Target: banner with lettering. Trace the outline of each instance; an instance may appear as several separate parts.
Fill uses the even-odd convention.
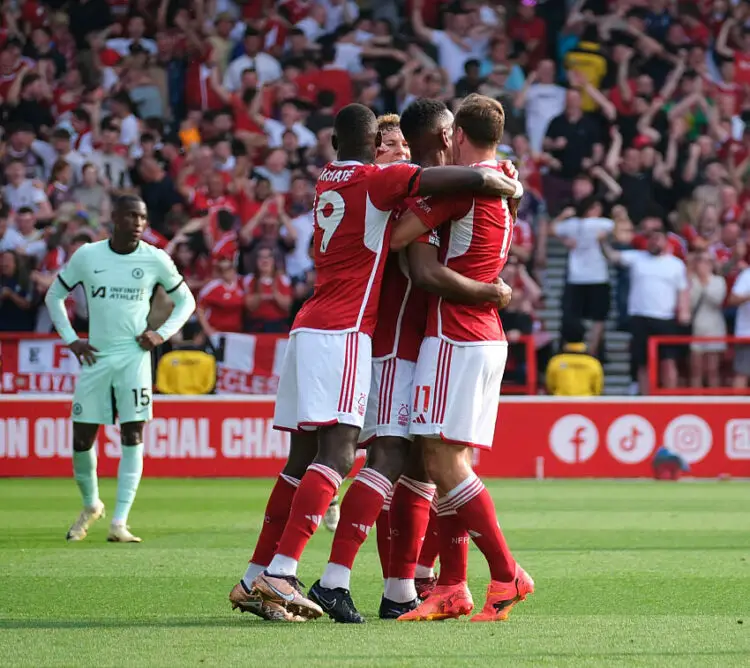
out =
[[[661,445],[681,455],[696,477],[750,477],[750,399],[670,398],[570,400],[536,397],[531,398],[501,398],[498,409],[498,421],[492,450],[473,452],[478,474],[493,477],[590,477],[629,478],[650,476],[652,456]],[[155,397],[154,418],[145,428],[145,476],[272,477],[281,470],[289,449],[289,434],[273,430],[273,397],[229,396],[186,397]],[[28,396],[0,396],[0,476],[70,476],[71,439],[70,398],[51,395]],[[100,428],[97,441],[100,475],[115,476],[120,451],[118,426]]]
[[[0,394],[58,393],[69,394],[73,392],[80,365],[66,345],[58,337],[18,334],[0,334]],[[217,359],[217,375],[216,392],[220,394],[248,394],[271,395],[276,393],[279,372],[288,340],[287,335],[265,334],[254,335],[246,334],[220,333],[211,337],[213,351]]]

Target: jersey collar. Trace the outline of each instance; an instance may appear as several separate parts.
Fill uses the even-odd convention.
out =
[[[343,161],[334,160],[330,163],[337,167],[343,167],[360,166],[365,164],[361,162],[353,160]]]

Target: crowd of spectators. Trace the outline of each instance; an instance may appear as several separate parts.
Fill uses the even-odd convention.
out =
[[[590,321],[589,351],[600,355],[610,303],[607,258],[619,261],[616,305],[621,329],[635,328],[636,347],[650,334],[663,332],[750,336],[750,236],[750,3],[738,0],[454,0],[193,0],[4,0],[0,32],[0,180],[3,203],[0,224],[0,330],[51,331],[42,296],[52,277],[78,244],[108,236],[112,196],[137,190],[149,206],[148,241],[171,253],[199,300],[190,338],[221,332],[283,332],[315,281],[309,252],[315,177],[334,152],[330,141],[335,112],[355,100],[380,113],[398,112],[419,96],[438,98],[453,106],[472,91],[495,97],[506,106],[507,128],[501,155],[516,161],[525,190],[506,280],[514,287],[513,303],[503,315],[510,340],[539,332],[542,326],[535,314],[543,301],[542,281],[551,237],[557,237],[571,250],[564,319]],[[695,386],[721,384],[724,345],[694,344],[689,379]],[[685,271],[648,273],[630,249],[677,257]],[[69,308],[79,324],[86,324],[85,297],[73,293]],[[738,354],[736,383],[748,383],[750,358]],[[645,280],[649,286],[645,307],[628,284]],[[634,350],[635,367],[644,365],[643,350]],[[678,383],[667,368],[667,383]]]

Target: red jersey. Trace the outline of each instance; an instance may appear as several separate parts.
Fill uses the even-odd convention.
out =
[[[211,250],[211,255],[213,259],[222,258],[230,259],[235,262],[239,248],[238,234],[234,231],[223,232],[220,236],[214,236],[215,241]]]
[[[199,293],[197,303],[199,308],[203,309],[210,325],[219,332],[238,333],[243,331],[242,323],[243,319],[244,293],[239,281],[229,284],[217,279],[209,282]]]
[[[164,250],[169,244],[169,240],[151,227],[146,227],[142,236],[142,240],[157,248]]]
[[[248,314],[253,320],[272,321],[282,320],[288,317],[288,313],[279,307],[273,297],[274,287],[282,296],[291,296],[292,292],[291,282],[287,276],[282,274],[266,278],[257,278],[252,274],[248,274],[243,279],[243,286],[246,294],[254,293],[257,288],[261,296],[261,302],[257,309]]]
[[[186,282],[190,282],[195,281],[203,283],[209,280],[213,273],[211,265],[205,256],[199,254],[190,265],[184,267],[180,267],[180,272],[186,280]],[[192,286],[190,290],[196,293],[200,290]]]
[[[38,268],[41,273],[55,273],[61,269],[65,262],[65,253],[61,247],[57,246],[47,252],[44,257]]]
[[[335,96],[333,110],[336,114],[340,109],[353,101],[352,84],[351,77],[348,71],[337,68],[323,69],[313,72],[300,75],[295,81],[301,98],[315,103],[319,91],[326,90],[333,92]]]
[[[513,237],[514,224],[506,198],[492,198],[461,195],[448,198],[421,198],[409,207],[430,230],[446,222],[446,228],[441,234],[441,259],[445,266],[473,280],[490,283],[497,279],[506,263]],[[495,304],[467,305],[449,302],[430,294],[425,336],[438,337],[456,344],[477,344],[494,341],[505,341],[505,336]],[[498,161],[490,160],[473,166],[489,166],[502,169]]]
[[[372,348],[372,359],[389,359],[394,357],[416,363],[425,331],[427,319],[428,293],[414,286],[409,276],[407,254],[403,251],[398,253],[390,253],[386,262],[383,278],[377,324],[373,337]],[[415,241],[426,243],[430,243],[439,247],[440,241],[436,231],[432,230]]]
[[[372,336],[375,327],[384,265],[390,238],[388,223],[391,211],[419,189],[421,167],[408,163],[396,163],[381,166],[353,161],[335,161],[325,166],[318,179],[314,207],[314,258],[316,270],[316,281],[313,295],[303,306],[295,319],[293,330],[305,330],[339,332],[359,331]]]
[[[238,206],[233,196],[224,194],[216,198],[211,198],[202,188],[194,192],[191,205],[194,216],[205,211],[210,217],[222,210],[227,210],[236,216],[238,212]]]
[[[517,219],[513,227],[513,231],[512,242],[514,246],[519,246],[532,250],[534,242],[534,237],[532,229],[529,223],[521,219]]]

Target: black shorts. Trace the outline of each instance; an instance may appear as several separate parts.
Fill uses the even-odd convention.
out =
[[[609,283],[583,284],[572,284],[568,283],[565,287],[563,298],[563,309],[564,317],[574,320],[591,320],[597,322],[602,322],[608,319],[611,301],[611,288]]]
[[[638,316],[630,316],[630,327],[632,336],[631,353],[634,362],[639,368],[647,366],[648,358],[648,339],[653,336],[671,336],[678,335],[683,333],[675,319],[668,320]],[[668,345],[660,344],[658,348],[660,360],[670,359],[675,360],[680,357],[684,346]]]

